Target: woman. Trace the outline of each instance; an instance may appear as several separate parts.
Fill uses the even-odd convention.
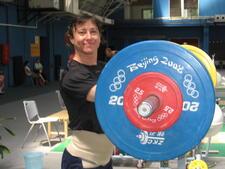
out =
[[[36,73],[37,77],[35,80],[36,81],[36,85],[40,86],[44,86],[45,83],[46,85],[46,81],[42,74],[43,72],[43,67],[42,62],[41,64],[39,57],[34,64],[34,72]]]
[[[98,50],[101,40],[100,26],[97,20],[91,16],[83,15],[76,18],[69,27],[66,33],[66,42],[73,48],[74,52],[73,60],[70,63],[68,72],[63,77],[60,84],[60,91],[68,111],[70,121],[69,126],[72,130],[72,142],[65,150],[63,154],[61,169],[80,169],[84,168],[105,169],[111,169],[112,165],[111,156],[113,152],[113,145],[104,134],[99,123],[96,115],[94,101],[95,101],[96,83],[104,64],[98,62],[97,59]]]
[[[26,85],[30,85],[30,84],[34,85],[34,80],[36,77],[35,73],[33,72],[31,68],[30,63],[29,61],[25,61],[24,64],[25,79],[25,81]]]

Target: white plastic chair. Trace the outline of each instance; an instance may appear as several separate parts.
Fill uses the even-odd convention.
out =
[[[51,143],[45,126],[45,123],[52,122],[58,122],[58,118],[46,117],[40,117],[39,114],[37,106],[35,101],[34,100],[30,100],[28,101],[23,101],[24,108],[26,116],[28,121],[31,125],[30,130],[29,128],[28,132],[25,137],[23,142],[22,147],[23,148],[26,141],[30,133],[35,125],[39,125],[40,129],[42,127],[44,131],[48,141],[50,147],[51,147]],[[58,131],[58,135],[60,139],[61,142],[61,139]]]
[[[59,104],[62,109],[66,109],[66,107],[64,103],[63,99],[59,90],[56,90],[56,92],[58,99]]]

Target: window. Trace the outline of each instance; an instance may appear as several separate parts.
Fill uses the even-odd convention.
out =
[[[142,19],[151,19],[153,14],[152,15],[152,11],[149,7],[148,9],[142,9]]]
[[[198,16],[198,0],[170,0],[170,16],[173,17],[187,17]]]
[[[126,12],[130,13],[130,19],[149,19],[153,18],[152,5],[152,0],[139,0],[135,1],[132,1],[132,3],[130,3],[130,9],[126,9],[129,10]]]
[[[184,0],[184,16],[188,17],[197,16],[198,16],[198,0]]]
[[[180,17],[181,15],[181,0],[170,0],[170,16],[173,17]]]

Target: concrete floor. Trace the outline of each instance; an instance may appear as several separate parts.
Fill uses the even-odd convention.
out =
[[[45,139],[44,132],[40,133],[39,137],[34,141],[36,131],[34,130],[31,134],[23,149],[21,147],[24,138],[30,126],[25,117],[25,113],[23,107],[22,101],[26,99],[32,99],[36,100],[39,111],[41,116],[46,116],[60,109],[55,91],[57,88],[57,83],[53,83],[43,88],[27,87],[20,87],[9,89],[7,90],[5,95],[3,96],[0,95],[0,117],[15,117],[17,120],[11,120],[4,123],[10,129],[17,135],[11,136],[1,129],[0,128],[0,133],[2,137],[0,143],[7,146],[11,150],[11,154],[5,155],[4,159],[0,159],[0,169],[24,169],[24,153],[36,151],[44,153],[44,169],[60,169],[61,159],[62,153],[54,153],[50,152],[50,147],[41,145],[40,142]],[[126,158],[114,158],[114,163],[115,169],[136,168],[137,159],[130,158]],[[225,169],[225,158],[211,158],[210,161],[216,162],[216,166],[213,167],[213,169]],[[161,165],[157,162],[152,163],[148,162],[145,167],[151,169],[159,169]],[[177,168],[177,160],[170,160],[170,168],[174,169]],[[184,165],[183,167],[178,169],[185,169]]]

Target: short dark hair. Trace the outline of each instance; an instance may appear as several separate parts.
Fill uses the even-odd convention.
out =
[[[82,15],[76,16],[69,25],[65,34],[65,37],[64,35],[66,45],[72,48],[73,48],[73,46],[70,41],[70,38],[73,37],[73,29],[77,27],[75,26],[82,24],[88,20],[90,20],[95,24],[96,24],[97,27],[100,33],[101,38],[102,36],[102,25],[99,20],[97,20],[94,16],[86,15],[88,14],[84,14]]]
[[[29,63],[30,62],[26,60],[24,63],[24,66],[28,65]]]

